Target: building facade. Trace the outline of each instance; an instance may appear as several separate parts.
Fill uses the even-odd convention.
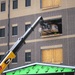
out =
[[[35,20],[40,16],[42,16],[46,22],[48,22],[51,26],[52,28],[56,27],[57,30],[55,32],[53,29],[50,31],[46,31],[45,33],[44,28],[40,33],[40,24],[38,25],[37,26],[27,39],[26,41],[25,39],[26,44],[23,45],[23,46],[16,55],[16,57],[11,63],[8,67],[8,69],[9,69],[21,66],[32,63],[36,62],[47,63],[59,64],[68,65],[74,66],[75,64],[75,45],[75,11],[75,1],[73,0],[0,0],[0,61],[5,52],[9,50],[14,43],[16,42],[18,38],[22,36]]]

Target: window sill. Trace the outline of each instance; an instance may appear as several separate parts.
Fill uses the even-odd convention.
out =
[[[1,13],[5,13],[7,11],[1,11]]]
[[[0,37],[0,39],[4,38],[6,37]]]
[[[63,62],[49,62],[51,63],[47,62],[43,62],[43,63],[54,64],[58,64],[56,65],[60,64],[59,65],[63,64]]]
[[[28,8],[32,6],[30,6],[25,6],[25,8]]]
[[[18,35],[12,35],[12,37],[16,37]]]
[[[18,8],[11,8],[14,10],[18,10]]]
[[[32,63],[30,62],[24,62],[27,63]]]
[[[61,6],[59,5],[57,6],[52,6],[46,7],[42,7],[41,10],[46,10],[50,9],[59,8]]]
[[[61,36],[63,34],[54,34],[50,35],[41,35],[42,38],[52,37]]]
[[[17,62],[12,63],[14,62],[11,63],[13,64],[17,64]]]

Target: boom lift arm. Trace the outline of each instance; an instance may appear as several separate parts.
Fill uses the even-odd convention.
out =
[[[25,33],[22,37],[20,37],[10,49],[11,50],[8,50],[1,61],[0,66],[0,73],[2,73],[6,68],[12,60],[13,59],[16,57],[16,54],[19,49],[20,49],[25,42],[25,41],[27,38],[38,24],[39,22],[42,26],[43,24],[43,18],[41,16],[37,18],[37,19],[31,26]]]

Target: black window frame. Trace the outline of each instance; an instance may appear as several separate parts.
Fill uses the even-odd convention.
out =
[[[31,0],[25,0],[25,7],[31,6]]]
[[[25,52],[25,62],[31,62],[31,52]]]
[[[1,2],[1,12],[4,12],[6,9],[6,2],[2,1],[4,2]]]
[[[17,9],[18,7],[18,0],[13,0],[13,9]]]
[[[25,27],[25,32],[28,30],[31,25],[32,24],[26,24]]]
[[[0,37],[5,37],[5,28],[0,28]]]
[[[13,36],[18,35],[18,26],[12,26],[12,34]]]
[[[4,55],[5,54],[1,54],[0,57],[0,61],[1,61]]]

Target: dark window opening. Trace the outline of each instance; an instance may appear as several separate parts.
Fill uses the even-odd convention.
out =
[[[31,52],[25,52],[25,62],[30,62],[31,60]]]
[[[18,7],[18,0],[13,0],[13,9],[17,9]]]
[[[0,37],[5,37],[5,28],[1,29],[0,30]]]
[[[17,35],[18,33],[18,28],[19,27],[15,26],[13,27],[12,28],[12,35]]]
[[[43,26],[41,27],[42,29],[41,33],[42,37],[44,35],[49,35],[58,34],[62,34],[62,19],[60,18],[56,19],[48,20],[45,21]]]
[[[12,63],[16,63],[17,61],[17,54],[16,52],[16,56],[12,61]]]
[[[28,24],[26,25],[25,26],[25,31],[29,30],[28,29],[31,25],[32,24]]]
[[[6,6],[5,2],[2,2],[1,5],[1,12],[5,11],[5,4]]]
[[[31,0],[25,0],[25,5],[26,7],[31,6]]]
[[[0,55],[0,61],[1,61],[4,55]]]

